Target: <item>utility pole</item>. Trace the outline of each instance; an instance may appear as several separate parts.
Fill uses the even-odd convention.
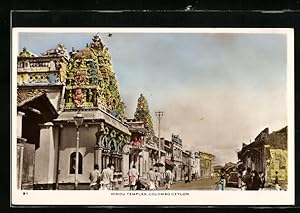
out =
[[[161,119],[163,115],[163,112],[161,111],[157,111],[159,112],[155,112],[155,114],[158,119],[158,142],[159,140],[158,147],[159,151],[158,152],[159,157],[159,161],[162,159],[160,159],[161,157],[161,151],[160,153],[161,147],[160,132],[160,125]]]

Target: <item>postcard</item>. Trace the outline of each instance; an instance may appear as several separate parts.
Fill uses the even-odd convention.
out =
[[[11,173],[11,205],[95,205],[99,206],[130,205],[293,205],[295,188],[294,137],[294,30],[289,28],[12,28],[12,68],[11,72],[12,110]]]

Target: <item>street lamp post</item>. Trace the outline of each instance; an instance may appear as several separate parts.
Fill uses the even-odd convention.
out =
[[[161,161],[161,153],[160,151],[161,147],[160,132],[160,122],[163,115],[163,112],[161,111],[157,111],[159,112],[155,112],[155,114],[158,119],[158,142],[159,140],[158,146],[158,150],[159,148],[158,153],[159,161]]]
[[[80,137],[79,133],[79,129],[82,124],[84,119],[83,115],[79,113],[79,111],[78,110],[77,114],[74,115],[74,120],[76,127],[76,134],[77,132],[76,140],[76,153],[75,170],[75,190],[79,189],[78,188],[78,173],[79,157],[79,141]]]

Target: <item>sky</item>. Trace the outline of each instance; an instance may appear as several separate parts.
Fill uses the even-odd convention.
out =
[[[119,85],[120,94],[125,104],[128,118],[132,118],[136,108],[138,96],[142,93],[148,101],[155,129],[157,135],[157,119],[155,115],[155,111],[163,111],[164,115],[161,121],[161,136],[167,139],[171,139],[171,133],[177,134],[182,138],[184,149],[208,152],[216,155],[215,164],[223,164],[228,161],[237,162],[237,153],[241,148],[243,143],[250,143],[265,127],[269,127],[270,132],[278,130],[287,125],[287,43],[286,36],[282,34],[194,33],[113,33],[110,38],[107,33],[99,33],[103,43],[107,46],[112,57],[112,63]],[[53,47],[62,42],[70,52],[73,47],[79,50],[85,48],[86,44],[91,42],[94,33],[19,33],[19,53],[24,47],[38,55]]]

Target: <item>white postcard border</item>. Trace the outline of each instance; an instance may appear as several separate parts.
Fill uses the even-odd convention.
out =
[[[124,33],[228,33],[283,34],[287,36],[287,70],[288,132],[288,191],[282,191],[202,191],[198,190],[178,191],[110,191],[77,191],[51,190],[47,191],[37,190],[17,190],[17,170],[15,161],[17,145],[16,128],[17,109],[16,105],[17,97],[17,86],[12,86],[11,91],[11,99],[12,103],[11,114],[11,157],[11,201],[12,205],[294,205],[295,188],[294,137],[294,36],[294,30],[291,28],[12,28],[12,60],[11,81],[12,85],[17,85],[17,66],[18,44],[18,34],[24,32],[55,33],[99,33],[97,32]]]

